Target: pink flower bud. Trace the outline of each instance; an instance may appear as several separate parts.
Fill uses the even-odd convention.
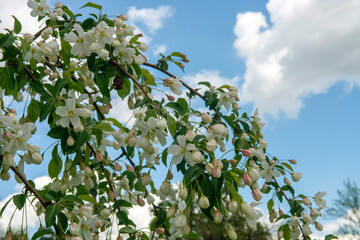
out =
[[[137,140],[135,136],[133,136],[128,139],[128,144],[130,147],[134,147],[136,144]]]
[[[96,160],[100,162],[103,160],[103,155],[99,152],[97,153],[96,154]]]
[[[143,207],[145,204],[145,200],[139,197],[137,199],[137,204],[141,207]]]
[[[230,161],[229,159],[229,163],[233,165],[235,165],[237,163],[235,159],[231,159]]]
[[[88,166],[87,165],[84,169],[85,176],[90,177],[94,176],[93,175],[93,172],[91,168]]]
[[[192,131],[188,131],[185,136],[186,138],[186,140],[191,141],[193,141],[196,135],[195,132]]]
[[[268,186],[265,182],[262,187],[263,190],[265,190],[269,187]]]
[[[303,198],[303,203],[307,206],[309,206],[311,203],[310,199],[306,197]]]
[[[214,222],[217,223],[221,223],[223,218],[223,217],[222,213],[218,210],[214,213]]]
[[[293,159],[289,160],[289,162],[293,164],[297,164],[297,160]]]
[[[165,231],[165,229],[163,228],[157,228],[155,229],[158,234],[163,234]]]
[[[175,100],[175,97],[171,95],[167,95],[168,100],[172,102],[173,101]]]
[[[221,170],[223,167],[223,163],[218,159],[214,159],[214,163],[213,164],[215,168],[217,167]]]
[[[108,196],[109,194],[109,199],[112,201],[114,201],[116,197],[114,192],[113,191],[109,191]]]
[[[120,172],[121,170],[122,172],[122,167],[119,163],[115,163],[115,170]]]
[[[143,235],[143,233],[142,232],[138,232],[137,235],[140,239]]]
[[[244,173],[242,177],[243,180],[245,184],[250,186],[252,182],[252,180],[248,174]]]
[[[262,199],[263,195],[260,191],[261,190],[255,189],[253,189],[252,193],[254,200],[259,201]]]
[[[288,178],[284,178],[284,183],[289,186],[292,184],[290,180]]]
[[[126,167],[127,171],[132,172],[134,172],[134,168],[132,166],[128,165],[126,165]]]
[[[245,149],[240,152],[242,152],[244,156],[251,157],[252,157],[252,151],[248,149]]]
[[[221,176],[221,171],[219,167],[216,167],[213,172],[212,175],[214,178],[220,178]]]
[[[280,216],[284,215],[284,211],[283,213],[282,209],[279,209],[279,216]]]
[[[50,70],[49,69],[45,69],[44,72],[46,75],[50,75]]]
[[[201,116],[203,122],[207,123],[211,123],[212,121],[212,119],[210,115],[206,113],[202,113]]]
[[[62,3],[57,2],[56,4],[56,8],[62,8]]]
[[[184,59],[184,62],[189,63],[189,59]]]
[[[184,68],[185,66],[182,62],[180,65],[181,68]]]
[[[173,179],[173,175],[170,170],[168,170],[167,175],[167,177],[165,177],[169,180],[172,180]]]
[[[127,15],[123,14],[122,14],[118,17],[124,21],[127,21],[128,20]]]

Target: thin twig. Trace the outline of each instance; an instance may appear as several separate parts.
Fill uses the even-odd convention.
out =
[[[151,67],[160,71],[171,77],[175,78],[177,77],[167,71],[163,69],[162,69],[158,66],[157,65],[145,62],[144,64],[143,62],[143,65]],[[206,97],[201,94],[197,91],[181,80],[180,81],[184,87],[185,87],[192,92],[197,95],[204,100],[206,100]]]

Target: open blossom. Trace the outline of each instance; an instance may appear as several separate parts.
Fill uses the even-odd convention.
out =
[[[17,150],[26,151],[27,149],[27,141],[31,138],[32,134],[30,133],[36,129],[36,125],[34,123],[30,122],[22,125],[14,125],[10,127],[11,134],[10,134],[8,138],[8,142],[1,150],[2,153],[7,152],[13,154],[15,154]]]
[[[326,208],[326,204],[327,202],[323,199],[322,198],[328,193],[324,192],[319,192],[315,194],[314,198],[316,203],[319,207],[321,209]]]
[[[68,33],[64,35],[64,39],[68,42],[72,43],[76,43],[72,46],[71,52],[73,55],[78,56],[84,55],[86,56],[90,56],[91,52],[89,48],[90,44],[91,37],[87,34],[85,33],[83,29],[78,23],[74,24],[74,27],[77,33],[77,35],[73,32]]]
[[[190,143],[188,144],[186,144],[186,137],[182,135],[178,135],[177,137],[177,141],[179,145],[174,144],[168,147],[168,153],[173,155],[172,160],[173,163],[177,165],[178,164],[181,162],[184,157],[190,166],[192,166],[195,164],[192,159],[192,155],[191,151],[196,149],[195,145]]]
[[[30,50],[25,54],[24,59],[25,61],[30,62],[30,60],[34,58],[37,62],[42,62],[43,60],[43,51],[39,46],[35,45],[31,45],[30,48]]]
[[[266,161],[263,161],[262,160],[261,165],[263,168],[264,169],[260,171],[260,176],[264,178],[265,178],[266,182],[270,182],[271,181],[273,177],[275,178],[280,176],[280,172],[277,170],[273,170],[274,165],[268,165],[270,164]]]
[[[120,57],[120,61],[125,63],[130,64],[133,62],[133,58],[134,58],[136,53],[135,49],[127,46],[129,44],[125,41],[124,40],[117,48],[116,46],[113,52],[113,56],[118,56]]]
[[[61,115],[61,119],[57,121],[57,124],[62,126],[63,127],[68,127],[70,123],[72,124],[74,128],[79,128],[81,124],[80,116],[81,117],[87,117],[91,116],[91,114],[89,110],[84,108],[76,108],[76,100],[71,98],[66,100],[66,105],[57,107],[56,111],[55,111],[60,117]]]
[[[50,6],[47,4],[47,0],[40,0],[40,3],[37,2],[33,0],[29,0],[27,4],[31,9],[33,9],[30,14],[31,14],[32,17],[41,16],[45,16],[48,11],[50,10]]]
[[[107,27],[107,25],[106,23],[102,21],[103,22],[98,23],[95,29],[96,34],[96,38],[101,49],[105,47],[105,44],[110,44],[112,43],[114,38],[113,37],[115,30],[113,27]]]
[[[182,83],[180,82],[180,78],[176,77],[177,78],[170,77],[164,80],[164,86],[169,87],[172,91],[174,93],[178,95],[181,95],[182,91],[181,92]]]

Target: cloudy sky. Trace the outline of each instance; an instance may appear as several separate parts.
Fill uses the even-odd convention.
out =
[[[137,27],[144,35],[143,40],[149,44],[148,58],[150,62],[156,62],[159,53],[169,54],[173,51],[178,51],[186,54],[190,60],[184,75],[174,67],[173,72],[192,85],[200,81],[209,81],[216,85],[227,83],[236,84],[240,90],[240,97],[243,109],[250,112],[257,106],[268,123],[264,132],[265,138],[269,143],[268,152],[282,159],[294,158],[298,160],[298,170],[304,173],[303,179],[296,188],[301,192],[312,195],[321,190],[329,192],[326,201],[331,202],[336,196],[336,189],[342,188],[342,182],[348,178],[360,184],[358,170],[360,166],[360,158],[358,154],[360,127],[358,120],[360,116],[359,100],[360,72],[360,1],[348,0],[339,1],[331,0],[324,1],[320,0],[235,0],[221,1],[209,0],[205,2],[186,0],[159,0],[155,1],[139,0],[135,1],[129,0],[116,1],[104,0],[95,2],[103,5],[103,12],[113,17],[123,13],[128,14],[129,22]],[[30,16],[26,4],[26,0],[3,1],[0,11],[1,21],[0,30],[12,26],[12,15],[17,16],[22,23],[24,31],[34,32],[39,28]],[[125,111],[112,111],[112,115],[126,121],[128,116],[120,100],[115,100],[113,105]],[[63,1],[75,12],[88,1],[81,0],[72,1]],[[47,170],[36,168],[28,175],[33,178],[45,175]],[[15,189],[8,188],[0,194],[0,199],[5,200]],[[328,221],[328,232],[336,227],[333,222]],[[0,188],[7,187],[6,183],[0,182]],[[80,10],[85,16],[88,8]],[[49,1],[54,5],[56,1]]]

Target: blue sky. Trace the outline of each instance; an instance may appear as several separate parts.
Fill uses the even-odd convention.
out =
[[[298,159],[296,170],[303,173],[303,179],[294,186],[298,192],[312,195],[319,191],[329,192],[326,198],[329,204],[336,196],[336,190],[342,187],[342,182],[348,178],[359,184],[360,158],[358,154],[360,127],[358,123],[360,116],[359,100],[360,96],[360,69],[358,65],[360,58],[360,23],[359,16],[360,4],[349,0],[345,0],[340,3],[334,0],[324,1],[317,0],[301,1],[276,0],[262,1],[235,0],[223,1],[157,0],[159,1],[133,0],[111,1],[92,1],[103,6],[103,13],[110,15],[128,14],[129,21],[141,29],[149,43],[148,62],[157,62],[153,50],[161,50],[168,54],[174,51],[185,53],[190,60],[185,69],[185,75],[175,68],[171,70],[186,81],[226,81],[235,83],[240,88],[240,101],[244,110],[252,112],[255,106],[262,112],[267,125],[263,132],[269,146],[267,151],[281,159]],[[15,0],[7,3],[1,12],[1,16],[20,13],[19,6],[26,8],[25,0]],[[61,1],[75,12],[88,1],[68,1]],[[39,167],[29,173],[29,178],[46,174],[46,169]],[[1,199],[14,191],[7,187],[0,195]],[[4,16],[0,28],[5,27],[8,21]],[[0,188],[2,189],[9,184],[0,182]],[[85,14],[89,9],[78,10]],[[25,26],[33,29],[30,23]],[[23,13],[25,21],[28,17]],[[149,11],[154,15],[148,16]]]

